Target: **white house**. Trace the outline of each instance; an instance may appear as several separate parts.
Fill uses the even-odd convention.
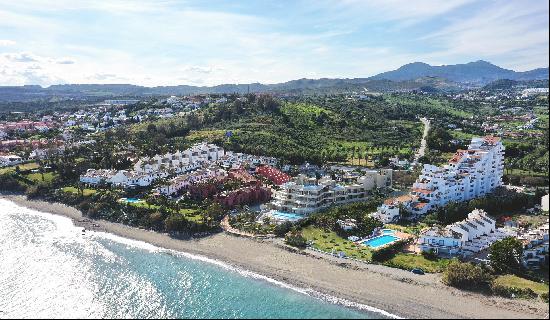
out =
[[[462,255],[466,255],[486,249],[493,243],[509,235],[502,229],[497,230],[494,219],[489,216],[482,210],[476,209],[469,213],[466,219],[447,226],[443,228],[437,227],[433,227],[422,231],[419,239],[417,243],[418,247],[421,251],[428,251],[432,250],[439,255],[449,256]]]

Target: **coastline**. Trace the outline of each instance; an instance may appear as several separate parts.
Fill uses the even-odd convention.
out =
[[[92,220],[85,217],[76,209],[62,204],[28,200],[24,196],[10,195],[0,195],[0,199],[9,200],[21,206],[40,211],[64,216],[72,219],[75,226],[95,231],[111,233],[122,237],[146,242],[162,248],[199,255],[226,263],[232,266],[253,272],[296,287],[310,289],[314,291],[380,309],[401,317],[418,318],[545,318],[548,312],[548,305],[540,301],[515,300],[498,297],[492,297],[458,290],[441,284],[439,275],[433,274],[418,276],[406,271],[377,265],[369,265],[344,262],[337,259],[321,258],[310,255],[290,252],[271,240],[261,240],[238,237],[222,233],[200,239],[184,240],[174,239],[165,234],[131,227],[102,220]]]

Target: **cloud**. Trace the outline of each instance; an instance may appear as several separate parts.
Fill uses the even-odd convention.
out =
[[[66,58],[67,59],[61,59],[56,61],[57,64],[74,64],[75,62],[74,60]]]
[[[25,63],[30,62],[36,62],[38,61],[38,57],[37,57],[31,53],[23,52],[19,53],[10,53],[4,54],[4,56],[8,61],[15,62],[21,62]]]
[[[4,46],[8,47],[6,46],[12,46],[16,44],[16,42],[12,40],[4,39],[0,39],[0,47]]]
[[[548,66],[548,40],[549,36],[548,21],[548,2],[540,2],[535,5],[526,5],[516,2],[508,2],[489,7],[484,10],[463,19],[456,20],[440,30],[427,35],[419,40],[431,42],[438,46],[441,50],[432,52],[432,56],[445,57],[449,60],[458,56],[467,56],[478,59],[489,59],[514,69],[523,68],[531,68]]]

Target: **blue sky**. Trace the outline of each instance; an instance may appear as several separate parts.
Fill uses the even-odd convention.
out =
[[[129,83],[152,86],[185,84],[198,85],[257,82],[274,83],[300,78],[343,77],[365,77],[397,68],[406,63],[420,61],[436,65],[462,63],[483,59],[503,67],[520,71],[549,66],[549,10],[547,1],[537,0],[503,1],[447,0],[295,0],[282,1],[252,0],[214,1],[206,0],[121,0],[99,1],[58,0],[54,1],[22,0],[0,0],[0,85],[79,83]]]

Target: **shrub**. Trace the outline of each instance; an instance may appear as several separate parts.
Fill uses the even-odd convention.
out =
[[[372,253],[372,259],[373,261],[382,262],[391,259],[396,253],[400,251],[407,242],[406,240],[401,240],[393,243],[377,250],[373,252]]]
[[[4,174],[0,175],[0,190],[2,191],[17,192],[22,192],[26,190],[25,186],[21,185],[18,180],[11,175],[9,174]]]
[[[293,225],[292,223],[293,222],[287,221],[283,223],[278,225],[274,228],[274,234],[279,237],[283,237],[284,236],[291,230]]]
[[[546,293],[542,293],[540,296],[540,297],[545,303],[549,303],[549,294],[547,291]]]
[[[429,251],[422,251],[422,256],[428,260],[432,260],[432,261],[437,259],[437,255],[434,249],[430,249]]]
[[[303,236],[301,232],[297,231],[291,231],[286,234],[285,238],[285,242],[289,245],[300,248],[305,248],[307,244],[307,240]]]
[[[484,289],[492,277],[480,267],[469,263],[463,263],[455,261],[450,263],[444,272],[442,280],[446,285],[462,289],[475,290]]]
[[[492,292],[497,295],[507,297],[526,298],[528,299],[537,297],[537,295],[532,289],[528,288],[520,288],[507,286],[499,284],[495,282],[492,282],[490,287]]]

